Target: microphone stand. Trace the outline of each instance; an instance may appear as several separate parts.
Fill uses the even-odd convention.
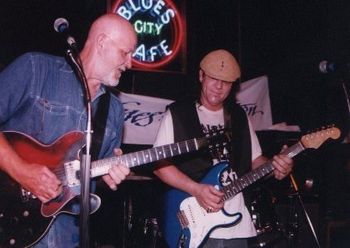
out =
[[[342,82],[342,85],[346,99],[347,102],[348,112],[350,116],[350,102],[348,93],[344,82]]]
[[[339,71],[338,75],[337,73],[339,79],[341,83],[345,98],[347,106],[347,110],[348,114],[347,119],[347,123],[350,127],[350,102],[349,95],[347,87],[347,82],[349,85],[350,75],[350,65],[348,64],[346,64],[346,66],[345,70]],[[350,134],[349,129],[345,139],[346,142],[349,142],[350,136]]]
[[[79,228],[80,238],[80,247],[85,248],[89,248],[90,244],[89,231],[89,225],[90,203],[90,179],[91,157],[90,151],[92,135],[92,114],[91,95],[88,87],[87,80],[85,74],[83,70],[81,61],[77,51],[73,48],[67,50],[67,54],[71,61],[74,66],[75,71],[82,84],[84,88],[86,99],[87,123],[85,142],[86,145],[85,154],[82,154],[80,169],[81,194],[80,197],[80,224]]]
[[[299,190],[293,175],[294,174],[290,173],[290,177],[292,185],[302,209],[307,221],[312,233],[316,243],[317,247],[319,248],[321,247],[316,233],[310,218],[307,212],[301,197],[299,191]]]
[[[348,112],[348,121],[350,124],[350,101],[348,91],[346,87],[345,82],[346,81],[342,80],[342,85],[343,89],[347,104]],[[350,138],[349,135],[350,137],[350,133],[348,132],[347,138]],[[349,142],[348,140],[347,142]]]

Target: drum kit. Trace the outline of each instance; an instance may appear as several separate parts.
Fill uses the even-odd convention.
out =
[[[253,195],[253,199],[249,205],[249,208],[253,222],[257,232],[257,236],[250,240],[250,247],[270,247],[274,243],[278,242],[282,237],[282,227],[278,221],[275,208],[276,199],[270,190],[265,187],[260,186],[252,189]]]
[[[148,247],[151,248],[166,247],[157,245],[159,244],[160,234],[156,217],[158,190],[159,181],[154,178],[144,174],[137,174],[131,173],[122,184],[118,185],[118,190],[114,191],[110,190],[108,186],[101,180],[97,182],[96,189],[96,193],[101,197],[102,203],[99,210],[95,213],[91,215],[90,230],[93,247],[99,248],[103,247],[126,248]]]
[[[131,173],[122,184],[118,186],[118,191],[110,191],[104,184],[98,185],[97,192],[101,197],[103,202],[99,211],[92,215],[92,228],[94,247],[138,248],[162,248],[166,247],[162,238],[157,218],[160,198],[161,192],[160,181],[153,177],[146,174],[137,174]]]
[[[120,248],[161,248],[166,247],[162,238],[159,226],[158,224],[157,213],[158,204],[157,199],[159,199],[159,184],[160,182],[153,177],[135,174],[131,174],[125,179],[131,183],[129,184],[138,185],[136,188],[142,191],[139,196],[129,197],[125,205],[124,230],[125,230],[124,241],[124,246]]]
[[[307,211],[295,180],[293,174],[290,174],[289,178],[284,179],[290,184],[288,189],[273,190],[265,185],[259,185],[252,190],[253,194],[253,199],[249,205],[249,209],[258,235],[249,241],[249,248],[268,247],[280,248],[309,247],[316,247],[320,248],[320,244],[312,222]],[[301,227],[301,223],[307,223],[306,229],[313,236],[313,240],[311,240],[307,246],[299,246],[298,243],[306,241],[300,241],[300,230],[305,231],[305,227]],[[307,179],[303,187],[303,191],[310,190],[310,186],[312,179]],[[282,205],[284,208],[280,209]]]

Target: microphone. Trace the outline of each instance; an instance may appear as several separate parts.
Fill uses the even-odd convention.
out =
[[[57,18],[54,23],[54,30],[59,33],[63,35],[64,35],[65,39],[69,46],[75,50],[77,49],[76,41],[75,40],[69,33],[69,22],[64,18]]]
[[[332,73],[338,73],[338,74],[343,76],[350,77],[350,61],[346,60],[341,61],[337,63],[333,62],[330,62],[326,60],[324,60],[319,63],[319,70],[320,72],[325,74]]]
[[[319,63],[319,70],[320,72],[325,74],[334,72],[336,71],[338,66],[337,65],[337,64],[333,62],[329,62],[326,60],[324,60]]]

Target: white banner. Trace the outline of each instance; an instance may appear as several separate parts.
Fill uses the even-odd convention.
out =
[[[123,104],[125,111],[124,121],[125,119],[123,143],[128,144],[153,144],[162,116],[166,109],[166,106],[174,101],[171,100],[158,98],[124,93],[120,92],[119,97]],[[237,96],[237,100],[246,112],[255,130],[259,130],[268,129],[272,124],[270,101],[268,87],[268,80],[266,76],[262,76],[245,82],[241,84],[241,88]]]
[[[268,80],[267,76],[261,76],[242,83],[239,91],[236,97],[238,102],[247,114],[250,120],[255,131],[260,130],[266,130],[272,126],[272,118],[270,101],[268,84]]]
[[[125,112],[124,119],[124,126],[123,143],[128,144],[153,144],[155,139],[160,122],[165,111],[167,106],[172,102],[171,100],[158,98],[145,96],[132,94],[128,94],[120,92],[119,98],[123,104]]]

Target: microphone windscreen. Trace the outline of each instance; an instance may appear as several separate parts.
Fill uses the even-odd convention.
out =
[[[69,22],[64,18],[57,18],[54,23],[54,28],[56,32],[60,33],[65,31],[69,26]]]

